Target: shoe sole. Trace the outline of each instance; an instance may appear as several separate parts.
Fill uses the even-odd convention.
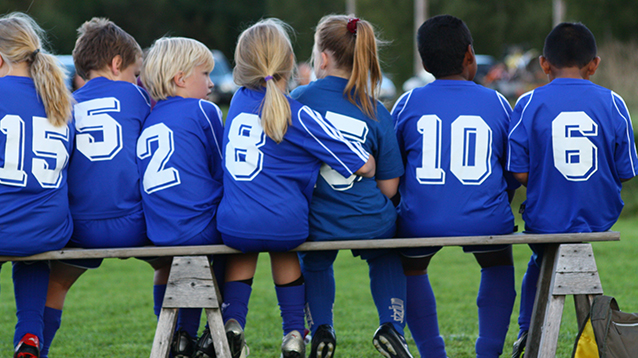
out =
[[[226,334],[232,358],[240,358],[243,350],[243,347],[244,343],[242,338],[241,335],[235,335],[234,332],[226,332]]]
[[[373,344],[378,351],[382,355],[387,358],[405,358],[412,356],[408,354],[403,354],[403,352],[397,352],[395,348],[387,338],[383,336],[379,336],[378,338],[373,339]]]
[[[316,353],[314,356],[311,354],[310,358],[332,358],[334,351],[335,347],[333,343],[328,343],[322,342],[318,344]]]

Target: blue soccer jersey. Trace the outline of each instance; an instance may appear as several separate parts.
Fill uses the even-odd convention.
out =
[[[346,178],[326,164],[323,164],[313,194],[310,210],[309,222],[310,226],[309,240],[361,239],[377,238],[395,228],[396,212],[392,202],[378,189],[375,178],[365,178],[354,175]],[[342,78],[329,76],[292,91],[291,97],[319,112],[349,140],[359,142],[366,151],[376,158],[376,179],[385,180],[400,177],[404,171],[390,114],[381,103],[376,103],[377,119],[370,119],[360,109],[345,98],[343,92],[349,80]]]
[[[525,206],[523,217],[528,231],[542,233],[606,231],[615,223],[623,207],[620,195],[622,179],[629,179],[636,175],[638,164],[631,121],[626,105],[621,97],[609,90],[582,79],[558,78],[546,85],[523,95],[517,102],[512,117],[509,139],[509,155],[506,168],[512,172],[529,173]]]
[[[308,238],[308,210],[313,190],[322,161],[327,163],[345,177],[349,177],[367,162],[368,155],[359,144],[348,142],[337,129],[316,112],[294,100],[288,99],[291,107],[292,119],[282,142],[278,144],[264,134],[258,112],[266,92],[241,88],[234,96],[228,113],[224,136],[224,195],[219,209],[218,228],[222,233],[240,238],[274,240],[296,240]]]
[[[419,237],[506,234],[513,232],[514,221],[507,195],[508,184],[504,171],[504,164],[511,107],[504,97],[493,90],[485,88],[470,81],[448,80],[437,80],[427,85],[404,94],[397,102],[392,111],[399,145],[406,168],[399,187],[401,201],[398,207],[397,235],[403,237]]]
[[[69,208],[67,186],[67,166],[72,148],[74,131],[70,126],[56,127],[49,123],[42,102],[38,96],[32,78],[6,76],[0,78],[0,203],[0,254],[5,255],[25,256],[41,252],[64,248],[71,235],[73,226]]]
[[[74,124],[77,132],[75,148],[69,166],[69,199],[72,215],[75,220],[108,219],[127,215],[142,210],[138,171],[136,161],[136,144],[144,122],[150,111],[150,102],[147,93],[136,85],[122,81],[113,81],[103,77],[98,77],[89,81],[73,95],[77,103],[74,107]]]
[[[214,221],[222,194],[222,155],[221,138],[223,132],[222,113],[216,105],[205,100],[177,97],[170,97],[166,100],[159,101],[145,122],[143,131],[137,143],[138,166],[142,177],[142,200],[147,224],[148,236],[156,245],[178,245],[186,243],[203,231]],[[218,235],[211,235],[208,244],[218,243]]]

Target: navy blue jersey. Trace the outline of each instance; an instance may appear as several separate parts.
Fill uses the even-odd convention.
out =
[[[73,218],[79,220],[106,219],[124,216],[142,210],[138,171],[136,161],[136,144],[144,122],[150,111],[149,95],[141,88],[125,81],[113,81],[103,77],[98,77],[89,81],[73,94],[77,103],[74,107],[74,124],[77,132],[75,140],[76,144],[69,165],[69,201]]]
[[[629,179],[636,175],[638,164],[631,121],[627,108],[622,98],[612,91],[582,79],[559,78],[520,97],[514,109],[509,137],[509,156],[506,167],[512,172],[529,173],[525,206],[523,217],[528,231],[542,233],[606,231],[615,223],[623,207],[620,195],[622,179]]]
[[[376,238],[395,227],[396,211],[392,203],[379,189],[374,178],[365,178],[354,175],[346,178],[324,163],[321,168],[311,203],[309,220],[310,228],[309,240],[362,239]],[[376,158],[376,179],[383,180],[397,178],[403,175],[404,170],[393,126],[392,118],[386,108],[379,102],[376,107],[377,115],[376,119],[369,118],[360,109],[345,98],[343,92],[349,80],[342,78],[329,76],[292,91],[291,97],[319,112],[327,120],[337,128],[345,138],[361,143],[362,147]]]
[[[218,228],[224,234],[251,239],[282,240],[298,240],[308,237],[308,209],[316,179],[322,162],[327,163],[345,177],[349,177],[367,162],[368,155],[359,144],[348,142],[337,129],[316,112],[294,100],[288,98],[291,107],[292,119],[282,142],[278,144],[265,135],[260,122],[259,111],[265,92],[241,88],[234,96],[228,113],[224,136],[224,195],[219,209]]]
[[[49,123],[42,102],[38,96],[32,78],[6,76],[0,78],[0,203],[0,254],[5,255],[25,256],[41,252],[64,248],[71,235],[73,226],[69,208],[67,186],[67,166],[72,148],[74,131],[70,126],[55,127]]]
[[[418,237],[506,234],[513,232],[514,221],[507,195],[508,184],[504,171],[504,165],[511,108],[506,99],[496,91],[485,88],[470,81],[446,80],[437,80],[427,85],[404,94],[397,102],[392,111],[399,145],[406,168],[399,187],[401,199],[398,209],[397,235],[403,237]]]
[[[137,143],[138,166],[142,177],[142,200],[147,224],[148,236],[156,245],[180,245],[202,232],[215,218],[222,193],[222,160],[221,137],[223,132],[222,113],[214,103],[199,99],[176,97],[170,97],[166,100],[159,101],[145,122],[143,131]]]

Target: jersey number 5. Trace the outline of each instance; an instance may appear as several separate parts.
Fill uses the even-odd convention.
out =
[[[491,173],[492,135],[492,130],[480,116],[469,116],[461,115],[451,123],[450,164],[450,170],[463,185],[480,185]],[[421,167],[416,167],[416,179],[421,184],[445,184],[446,173],[441,166],[442,128],[442,122],[437,115],[424,115],[417,121],[417,129],[422,135],[422,158]]]
[[[598,125],[584,112],[579,112],[563,112],[556,117],[552,123],[552,141],[554,165],[559,172],[569,181],[587,181],[591,175],[597,171],[598,153],[597,148],[588,137],[598,136]]]
[[[37,157],[32,158],[31,169],[32,173],[42,188],[58,188],[62,180],[61,170],[68,164],[69,155],[64,142],[69,142],[69,131],[67,126],[55,127],[49,123],[46,117],[32,117],[32,151]],[[22,187],[27,186],[27,174],[24,169],[25,153],[25,123],[21,117],[16,115],[5,115],[0,121],[0,130],[5,136],[4,166],[0,170],[0,184]],[[55,167],[50,168],[51,160],[54,160]]]
[[[75,123],[77,131],[76,140],[77,149],[91,161],[102,161],[111,160],[122,148],[122,129],[120,124],[112,117],[107,113],[112,112],[120,112],[120,104],[119,100],[113,97],[95,99],[79,103],[74,106]],[[96,139],[97,132],[101,132],[101,140]]]

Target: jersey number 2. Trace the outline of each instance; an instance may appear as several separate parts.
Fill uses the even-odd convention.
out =
[[[67,126],[55,127],[49,123],[46,117],[32,117],[32,151],[37,157],[32,158],[31,171],[42,188],[58,188],[62,180],[61,170],[67,165],[69,157],[67,149],[64,143],[69,141],[69,131]],[[27,186],[27,174],[24,169],[25,151],[25,123],[21,117],[16,115],[5,115],[0,121],[0,131],[6,136],[4,156],[4,165],[0,170],[0,184],[22,187]],[[55,160],[55,167],[50,169],[50,162],[46,159]]]
[[[150,194],[154,192],[178,185],[181,183],[178,170],[170,167],[166,169],[166,165],[173,153],[174,149],[173,134],[172,130],[163,123],[159,123],[145,129],[138,140],[136,149],[138,158],[143,160],[149,157],[151,157],[142,179],[143,187],[146,193]],[[156,146],[155,152],[151,149]]]
[[[491,173],[492,135],[492,130],[480,116],[469,116],[461,115],[451,123],[450,170],[463,185],[480,185]],[[424,115],[417,121],[417,129],[422,135],[422,158],[421,167],[416,167],[416,179],[421,184],[445,184],[446,172],[441,166],[442,122],[437,115]]]

